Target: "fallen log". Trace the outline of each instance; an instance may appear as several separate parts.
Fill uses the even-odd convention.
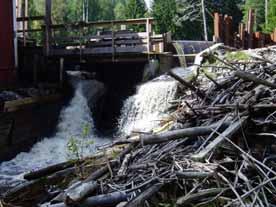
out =
[[[256,76],[250,73],[241,71],[236,71],[235,73],[235,77],[236,76],[244,80],[251,81],[257,84],[258,85],[263,85],[271,88],[274,89],[276,88],[276,84],[273,83],[259,78]]]
[[[195,160],[202,160],[207,157],[206,156],[210,154],[210,152],[219,146],[226,138],[230,138],[243,127],[246,125],[248,116],[244,117],[232,124],[221,134],[211,142],[203,149],[197,154],[196,154],[191,157]]]
[[[85,200],[78,205],[76,206],[83,207],[91,207],[102,206],[100,207],[109,206],[115,206],[119,203],[125,201],[127,201],[128,197],[128,196],[126,193],[122,192],[114,192],[112,193],[106,194],[90,197]],[[48,207],[69,207],[64,203],[60,203],[58,204],[48,205]]]
[[[157,184],[153,185],[144,191],[139,195],[125,205],[124,207],[138,207],[142,206],[142,205],[146,200],[150,198],[160,190],[163,186],[163,184]]]
[[[84,182],[88,182],[93,180],[95,181],[101,177],[105,174],[109,172],[109,168],[107,165],[94,172],[89,176],[86,178]],[[114,161],[110,162],[110,167],[114,167],[118,165],[118,161]]]
[[[219,129],[222,130],[229,126],[229,122],[227,123],[228,122],[221,124],[222,123],[217,123],[209,126],[205,126],[195,127],[183,129],[175,130],[162,133],[161,134],[145,135],[136,136],[128,139],[123,139],[119,140],[114,143],[115,145],[117,144],[138,143],[140,142],[145,145],[150,144],[155,144],[169,141],[188,137],[191,138],[195,138],[199,136],[203,136],[208,135],[213,132],[214,128],[215,129],[221,125]]]
[[[98,184],[97,182],[92,180],[93,181],[85,182],[79,182],[77,183],[65,192],[65,204],[70,205],[75,205],[81,202],[85,198],[91,194],[98,188]]]
[[[64,169],[72,167],[76,164],[75,163],[74,161],[68,161],[70,162],[65,162],[54,165],[41,169],[37,170],[38,171],[33,171],[29,172],[24,175],[24,179],[28,180],[32,180],[37,179],[42,177],[47,176],[58,171],[64,170]]]

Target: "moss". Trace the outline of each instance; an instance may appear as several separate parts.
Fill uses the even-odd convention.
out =
[[[248,61],[250,58],[250,56],[243,51],[236,51],[238,52],[233,52],[227,53],[225,57],[226,57],[226,60],[231,61]]]

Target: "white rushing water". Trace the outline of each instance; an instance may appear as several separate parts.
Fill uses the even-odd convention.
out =
[[[23,152],[19,154],[13,159],[7,162],[3,162],[0,166],[0,186],[6,186],[4,185],[15,183],[22,178],[22,173],[44,167],[61,162],[64,162],[72,157],[72,153],[68,149],[69,140],[74,136],[74,140],[83,141],[83,129],[89,127],[89,135],[84,139],[92,140],[97,144],[103,144],[109,140],[96,137],[93,128],[93,120],[86,99],[83,94],[82,82],[74,83],[75,87],[75,93],[68,106],[64,107],[60,114],[59,123],[57,127],[56,134],[52,137],[46,138],[35,144],[29,152]],[[93,153],[95,150],[95,145],[87,145],[82,148],[84,156]]]
[[[125,102],[124,106],[122,110],[122,115],[119,121],[119,128],[121,133],[129,135],[132,131],[144,132],[148,132],[155,127],[157,127],[162,119],[164,119],[168,114],[168,109],[170,105],[170,101],[174,100],[177,90],[177,82],[168,78],[162,75],[160,78],[154,80],[147,83],[141,85],[137,87],[137,93],[133,96],[129,97]]]
[[[65,106],[61,112],[56,132],[54,136],[49,138],[45,138],[33,146],[30,152],[23,152],[19,154],[13,159],[7,162],[3,162],[0,166],[0,186],[6,186],[11,184],[15,184],[23,178],[23,173],[45,167],[54,164],[68,160],[70,157],[68,154],[68,142],[72,136],[78,140],[81,140],[83,128],[86,125],[90,126],[90,133],[87,139],[95,141],[95,144],[85,148],[84,155],[92,154],[95,150],[95,145],[100,145],[110,141],[110,139],[96,138],[93,128],[93,120],[86,98],[83,94],[83,88],[85,82],[74,83],[75,87],[75,93],[68,106]],[[125,134],[129,134],[133,131],[148,131],[157,126],[162,119],[166,117],[170,104],[169,102],[174,99],[177,91],[177,83],[167,77],[161,76],[162,77],[146,83],[137,87],[137,93],[126,100],[124,105],[119,123],[119,133]],[[88,90],[93,90],[92,88]]]

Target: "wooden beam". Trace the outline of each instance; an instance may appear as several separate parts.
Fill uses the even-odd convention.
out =
[[[99,21],[83,22],[79,22],[68,24],[61,24],[51,25],[51,28],[56,28],[54,29],[69,27],[75,28],[84,27],[111,27],[113,23],[114,26],[119,25],[145,25],[147,24],[147,20],[149,20],[150,24],[154,24],[155,20],[152,18],[141,18],[139,19],[130,19],[122,20],[104,21]]]
[[[52,7],[52,0],[45,0],[45,41],[44,45],[45,49],[45,54],[48,56],[50,52],[51,40],[52,39],[51,34],[51,21],[52,23],[51,19]]]
[[[147,51],[149,54],[152,50],[151,40],[152,30],[152,24],[151,24],[149,19],[147,19],[146,26],[147,40]]]
[[[17,22],[26,21],[33,21],[44,20],[44,16],[27,16],[23,17],[18,17],[16,18]]]
[[[247,30],[248,34],[248,48],[251,49],[253,48],[253,37],[254,21],[254,9],[249,9],[248,14]]]

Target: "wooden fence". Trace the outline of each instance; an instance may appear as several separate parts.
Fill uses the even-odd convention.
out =
[[[233,30],[233,16],[223,15],[216,13],[214,15],[214,36],[213,38],[215,42],[221,42],[226,45],[242,49],[256,48],[260,48],[268,45],[272,45],[276,43],[276,29],[272,34],[268,34],[258,31],[254,33],[255,19],[255,13],[253,9],[250,9],[248,13],[247,23],[240,23],[239,26],[238,31]]]

